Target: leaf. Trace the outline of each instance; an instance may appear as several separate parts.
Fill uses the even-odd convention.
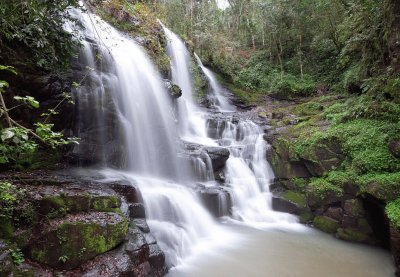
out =
[[[3,80],[0,80],[0,89],[8,88],[9,87],[9,83]]]
[[[1,137],[2,141],[4,141],[13,137],[15,134],[14,132],[8,129],[6,129],[2,131]]]
[[[17,75],[17,72],[14,67],[10,66],[6,66],[0,65],[0,70],[3,70],[8,71],[16,75]]]

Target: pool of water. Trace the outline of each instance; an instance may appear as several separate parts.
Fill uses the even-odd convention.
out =
[[[382,249],[359,244],[346,242],[336,239],[332,236],[307,227],[299,228],[295,230],[263,229],[257,229],[247,226],[231,223],[222,224],[226,234],[232,238],[228,243],[215,244],[211,247],[200,249],[178,266],[170,270],[168,277],[207,277],[220,276],[239,277],[288,276],[292,277],[299,276],[338,276],[367,277],[394,276],[395,268],[389,252]]]

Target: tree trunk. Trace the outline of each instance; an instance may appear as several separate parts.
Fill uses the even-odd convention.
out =
[[[298,51],[299,57],[300,67],[301,79],[303,79],[303,69],[302,54],[302,36],[303,35],[299,34],[299,47]]]

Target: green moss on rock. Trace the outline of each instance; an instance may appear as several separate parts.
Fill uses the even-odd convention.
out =
[[[84,262],[112,249],[122,242],[128,231],[128,222],[126,218],[114,213],[93,213],[89,214],[81,215],[77,218],[70,217],[64,221],[60,221],[57,225],[32,243],[27,249],[28,256],[35,261],[46,264],[53,267],[64,269],[71,269],[76,267]]]
[[[289,201],[293,203],[302,208],[307,208],[307,204],[306,197],[303,195],[299,193],[297,193],[293,191],[286,191],[282,196],[284,199]]]
[[[394,201],[388,203],[385,210],[388,217],[391,223],[395,226],[400,229],[400,198],[399,198]]]
[[[371,239],[369,235],[352,228],[338,228],[336,236],[339,238],[343,240],[354,242],[367,242],[371,241]]]
[[[318,216],[316,217],[315,217],[313,222],[314,226],[324,232],[329,233],[336,233],[337,229],[339,228],[339,224],[338,221],[337,221],[325,216]]]

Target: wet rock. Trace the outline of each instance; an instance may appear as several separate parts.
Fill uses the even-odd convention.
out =
[[[114,213],[95,213],[80,214],[75,216],[69,214],[64,220],[53,220],[41,233],[39,237],[32,241],[25,250],[29,258],[35,261],[46,264],[50,266],[62,269],[72,269],[80,265],[86,261],[110,250],[122,242],[128,231],[128,221],[123,217]]]
[[[125,197],[127,202],[130,203],[143,203],[143,199],[139,189],[133,184],[127,181],[118,181],[120,182],[109,183],[108,186],[110,187],[119,194]]]
[[[229,216],[232,205],[231,197],[228,191],[220,187],[213,187],[211,188],[203,188],[199,190],[200,196],[205,206],[214,217]]]
[[[140,264],[147,261],[149,257],[150,252],[149,247],[144,236],[141,232],[135,231],[130,237],[128,241],[125,245],[125,249],[124,249],[131,259],[132,262],[136,265]]]
[[[223,168],[225,165],[230,155],[230,153],[228,149],[219,147],[205,147],[205,150],[208,154],[211,159],[214,172],[215,171],[216,171]]]
[[[174,84],[168,80],[165,83],[165,85],[168,91],[170,96],[174,99],[176,99],[182,96],[182,90],[178,85]]]
[[[145,218],[145,209],[143,204],[139,203],[134,203],[136,204],[130,204],[128,208],[129,212],[129,217],[132,218]]]
[[[157,244],[151,244],[153,245],[149,245],[150,252],[149,257],[149,262],[151,266],[159,271],[164,271],[165,265],[165,256],[164,254]]]
[[[305,196],[302,195],[298,193],[291,191],[285,191],[287,192],[280,193],[273,197],[272,200],[272,206],[274,210],[299,215],[304,212],[308,211],[308,209]]]
[[[375,243],[375,239],[367,234],[359,231],[358,229],[350,228],[339,228],[336,235],[338,238],[344,240],[354,242],[366,243],[373,244]]]
[[[313,222],[314,226],[324,232],[329,233],[336,233],[336,232],[339,227],[339,222],[331,218],[324,216],[319,216],[315,217]]]
[[[150,232],[150,229],[145,219],[135,219],[130,221],[143,232],[146,233]]]

